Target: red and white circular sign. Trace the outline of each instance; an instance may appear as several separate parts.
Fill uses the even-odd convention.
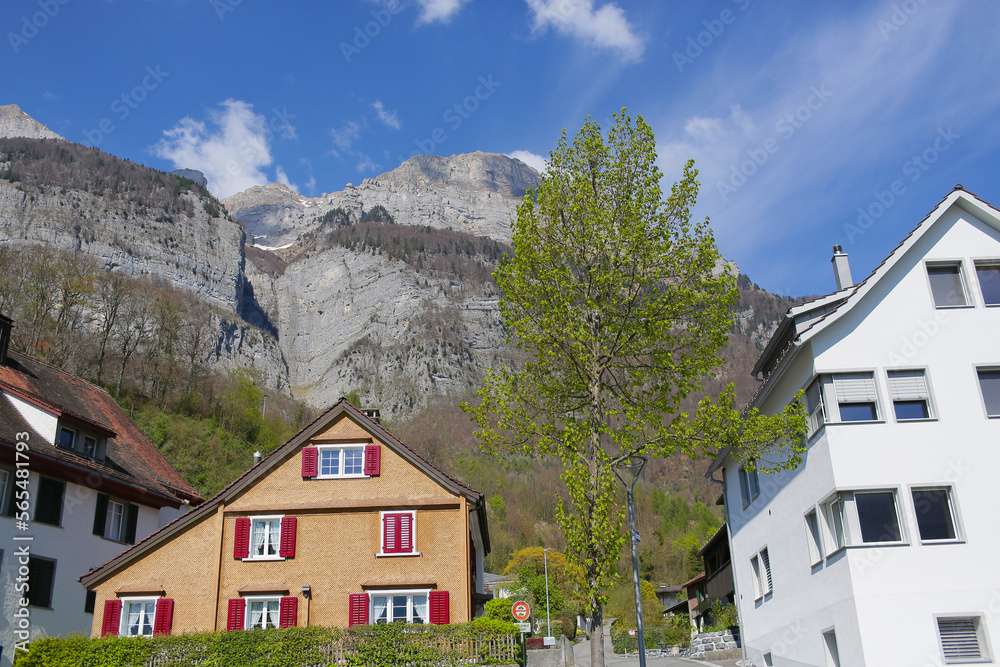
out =
[[[517,620],[522,622],[527,620],[530,615],[530,606],[525,601],[520,601],[513,604],[511,611],[514,618]]]

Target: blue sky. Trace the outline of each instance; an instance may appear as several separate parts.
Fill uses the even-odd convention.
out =
[[[14,103],[64,137],[161,169],[189,166],[208,173],[214,193],[224,197],[249,186],[281,179],[305,195],[318,195],[390,170],[414,153],[453,154],[480,150],[513,154],[540,165],[564,129],[575,134],[589,114],[605,126],[622,106],[646,119],[656,132],[661,167],[669,180],[677,179],[685,159],[695,158],[703,188],[695,214],[710,217],[722,252],[760,285],[777,293],[803,295],[832,291],[831,246],[845,246],[856,280],[867,274],[956,183],[1000,205],[1000,39],[1000,3],[995,0],[804,3],[720,0],[714,2],[567,0],[342,0],[331,2],[233,0],[7,0],[0,21],[0,103]]]

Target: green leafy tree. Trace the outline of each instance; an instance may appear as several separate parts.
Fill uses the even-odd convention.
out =
[[[536,603],[535,619],[545,618],[546,589],[545,570],[546,557],[548,565],[549,612],[553,618],[563,612],[569,612],[575,615],[580,609],[580,593],[584,586],[582,569],[576,564],[570,562],[562,552],[552,549],[545,555],[542,547],[529,547],[513,553],[504,571],[505,575],[511,576],[516,575],[519,582],[530,592]]]
[[[681,453],[698,456],[732,445],[736,456],[769,471],[798,464],[803,447],[804,418],[797,402],[776,417],[765,417],[752,411],[742,417],[735,407],[735,391],[730,387],[716,400],[702,399],[694,416],[682,411],[682,403],[721,362],[718,354],[731,328],[730,306],[738,295],[732,275],[714,272],[719,255],[708,221],[692,222],[690,212],[697,195],[696,171],[691,161],[665,200],[662,194],[653,133],[640,116],[635,123],[622,111],[606,138],[598,124],[588,120],[571,145],[563,134],[537,189],[524,196],[513,229],[514,256],[503,259],[494,276],[501,290],[500,313],[511,338],[528,359],[522,370],[492,369],[481,387],[479,407],[466,406],[476,420],[482,447],[492,453],[519,452],[558,456],[562,462],[571,508],[559,502],[557,516],[568,545],[568,554],[584,569],[586,603],[592,626],[591,658],[593,667],[603,667],[603,610],[605,591],[617,578],[616,564],[626,541],[613,466],[638,453],[666,457]]]

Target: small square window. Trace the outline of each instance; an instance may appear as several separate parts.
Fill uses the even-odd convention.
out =
[[[921,541],[955,540],[957,535],[950,489],[946,488],[938,489],[913,489],[912,494]]]
[[[120,635],[125,636],[152,636],[155,617],[157,598],[123,598],[122,603],[122,615]]]
[[[929,397],[929,390],[924,369],[916,370],[892,370],[887,372],[887,384],[890,397],[893,403],[894,413],[897,421],[924,419],[930,418]]]
[[[989,417],[1000,417],[1000,369],[978,369],[977,372],[986,410]]]
[[[984,263],[976,262],[976,271],[985,305],[990,306],[1000,305],[1000,263],[996,262]]]
[[[987,651],[982,617],[978,616],[968,617],[938,617],[937,621],[942,650],[946,664],[952,664],[988,662],[990,658]]]
[[[250,551],[249,559],[275,559],[279,557],[281,531],[281,517],[276,516],[272,517],[255,517],[251,519]]]
[[[75,439],[75,432],[67,428],[60,428],[58,438],[57,445],[64,448],[71,449],[73,448]]]
[[[247,599],[247,617],[245,625],[245,629],[257,629],[278,628],[280,624],[279,616],[280,608],[280,597],[273,597],[275,598]]]
[[[878,420],[877,399],[873,373],[864,373],[840,374],[833,376],[833,385],[836,393],[841,422],[872,421]]]
[[[90,436],[84,436],[84,449],[83,454],[90,458],[95,458],[97,449],[97,439]]]
[[[962,277],[961,263],[955,263],[927,265],[927,270],[929,278],[935,307],[939,308],[967,306],[968,302]]]
[[[854,496],[861,535],[861,541],[865,543],[882,542],[896,542],[901,541],[901,536],[895,500],[895,494],[889,490],[885,492],[856,492]]]

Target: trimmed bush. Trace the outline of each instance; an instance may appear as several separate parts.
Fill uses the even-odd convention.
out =
[[[505,664],[517,662],[516,628],[512,624],[482,619],[471,623],[443,626],[381,625],[359,626],[346,630],[313,626],[301,628],[275,629],[144,638],[111,637],[91,639],[80,636],[42,638],[32,641],[27,652],[16,652],[16,667],[323,667],[327,665],[344,664],[368,667],[388,667],[406,663],[414,667]]]

